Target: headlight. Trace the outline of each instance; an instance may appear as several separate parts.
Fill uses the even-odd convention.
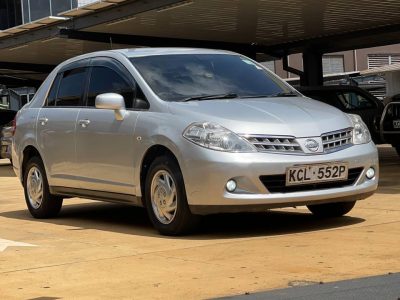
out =
[[[371,140],[371,136],[367,126],[366,125],[362,120],[360,116],[352,114],[348,114],[349,117],[353,125],[353,144],[362,144],[369,143]]]
[[[244,140],[234,133],[227,129],[217,124],[204,122],[206,123],[196,123],[192,124],[184,131],[183,136],[190,141],[200,146],[211,149],[220,151],[233,152],[255,152],[256,150],[251,144]]]

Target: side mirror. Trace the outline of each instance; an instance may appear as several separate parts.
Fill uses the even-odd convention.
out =
[[[115,93],[106,93],[96,96],[95,103],[96,108],[101,109],[114,110],[115,114],[115,118],[120,121],[124,119],[125,113],[126,115],[125,102],[123,96],[120,95]]]

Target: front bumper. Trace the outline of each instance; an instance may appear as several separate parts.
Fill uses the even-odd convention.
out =
[[[239,212],[264,210],[268,208],[284,207],[323,203],[361,200],[369,196],[377,189],[379,177],[379,166],[377,149],[373,143],[358,145],[333,153],[318,155],[289,155],[262,153],[228,153],[208,150],[188,142],[182,155],[185,159],[182,168],[189,206],[193,213],[202,214],[225,212]],[[336,188],[317,189],[309,191],[281,193],[270,193],[261,181],[259,176],[272,175],[284,175],[287,168],[298,165],[326,163],[329,162],[346,162],[350,169],[357,168],[363,168],[360,176],[352,185]],[[237,190],[232,193],[226,192],[225,185],[229,179],[234,179],[238,185]],[[376,170],[376,176],[371,181],[366,178],[365,173],[371,166]]]

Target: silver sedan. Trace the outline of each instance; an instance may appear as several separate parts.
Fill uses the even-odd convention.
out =
[[[83,55],[62,63],[50,74],[32,100],[17,115],[12,153],[14,168],[24,187],[26,202],[32,215],[37,218],[46,218],[59,214],[64,197],[78,197],[131,204],[145,207],[153,224],[162,234],[175,235],[187,232],[197,224],[201,215],[226,212],[262,211],[271,208],[305,205],[316,215],[330,217],[343,215],[349,212],[357,201],[369,196],[377,189],[379,169],[377,151],[367,128],[359,116],[345,114],[335,108],[305,97],[255,61],[238,54],[224,51],[193,49],[156,48],[106,51]]]

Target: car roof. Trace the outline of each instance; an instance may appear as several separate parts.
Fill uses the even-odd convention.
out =
[[[164,47],[166,48],[160,47],[155,47],[153,48],[139,48],[125,49],[113,50],[123,54],[128,57],[139,57],[146,56],[165,55],[188,54],[237,54],[229,51],[221,50],[208,49],[196,48],[184,48]]]
[[[119,49],[113,50],[107,50],[92,52],[80,55],[69,59],[59,64],[57,70],[65,66],[80,60],[93,58],[106,55],[107,56],[123,55],[128,58],[148,56],[164,55],[185,54],[218,54],[239,55],[233,52],[222,50],[207,49],[195,48],[177,48],[172,47],[168,48],[154,47],[144,47],[142,48]]]

